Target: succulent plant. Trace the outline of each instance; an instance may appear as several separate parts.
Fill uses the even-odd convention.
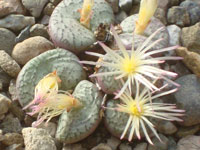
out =
[[[82,12],[83,10],[82,6],[83,4],[83,0],[63,0],[55,9],[52,14],[49,23],[49,31],[51,38],[56,46],[64,48],[74,52],[74,53],[78,53],[82,51],[83,51],[94,43],[96,42],[96,38],[94,34],[94,31],[98,28],[100,24],[110,24],[114,22],[114,16],[112,10],[112,9],[108,3],[104,0],[95,0],[93,5],[91,14],[90,19],[90,26],[89,28],[80,23],[80,13],[78,12],[82,7]]]
[[[46,75],[56,70],[59,76],[62,81],[62,84],[61,89],[67,91],[65,90],[70,90],[74,89],[77,84],[82,80],[83,80],[87,77],[86,76],[85,72],[82,67],[77,61],[79,61],[78,57],[77,57],[72,53],[71,52],[64,49],[55,49],[43,53],[36,57],[30,60],[22,69],[17,78],[17,84],[16,82],[17,89],[18,99],[20,103],[23,107],[29,103],[34,97],[34,91],[35,87],[40,80]]]
[[[75,109],[69,112],[65,112],[61,115],[59,120],[56,134],[56,138],[61,141],[65,143],[73,143],[79,141],[83,139],[92,133],[96,128],[101,120],[101,116],[100,112],[101,104],[103,98],[97,87],[92,83],[86,80],[83,80],[77,85],[73,93],[72,96],[81,102],[82,106],[80,109]]]

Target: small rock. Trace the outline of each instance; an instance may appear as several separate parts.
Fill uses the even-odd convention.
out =
[[[147,150],[147,143],[139,143],[141,144],[137,144],[135,148],[132,150]]]
[[[172,137],[168,137],[169,141],[168,150],[177,150],[177,145],[175,139]]]
[[[17,94],[16,84],[16,80],[12,79],[10,82],[8,90],[10,95],[11,95],[12,102],[13,101],[14,101],[18,99]]]
[[[50,41],[43,37],[39,36],[35,36],[27,39],[22,42],[17,44],[14,48],[12,53],[12,57],[20,64],[24,65],[25,64],[31,59],[46,51],[54,48],[53,44]]]
[[[190,70],[180,61],[178,62],[174,65],[171,65],[171,69],[172,71],[177,73],[178,75],[178,77],[185,76],[183,75],[191,74]]]
[[[44,9],[43,12],[43,14],[51,16],[52,13],[55,8],[55,7],[52,3],[48,3]]]
[[[48,0],[33,0],[35,1],[31,0],[22,0],[22,2],[26,9],[29,10],[29,13],[30,11],[31,15],[37,18],[40,17],[42,11],[45,5],[47,4]]]
[[[123,143],[121,145],[120,143],[119,150],[132,150],[131,146],[127,144]]]
[[[200,148],[200,136],[197,136],[191,135],[189,136],[188,136],[179,140],[177,144],[177,150],[199,150]]]
[[[6,16],[10,14],[21,14],[25,15],[25,10],[22,5],[20,1],[21,0],[1,0],[0,3],[0,18]]]
[[[111,150],[116,150],[119,145],[121,142],[118,138],[111,136],[112,137],[107,140],[107,144],[113,149]]]
[[[111,147],[106,144],[102,143],[93,148],[90,150],[112,150]]]
[[[28,127],[29,128],[24,128],[22,131],[22,132],[24,139],[25,149],[28,150],[56,150],[55,141],[54,143],[53,139],[46,130],[42,129],[40,129]]]
[[[127,16],[126,12],[124,11],[120,11],[119,13],[115,15],[115,22],[118,24],[120,24]]]
[[[167,25],[166,12],[166,10],[162,8],[157,8],[155,13],[154,16],[155,17],[159,19],[164,25]]]
[[[41,20],[40,23],[44,25],[48,25],[49,23],[50,16],[44,15]]]
[[[65,145],[62,150],[85,150],[84,147],[83,149],[81,144],[71,144],[69,145]]]
[[[187,9],[188,12],[190,16],[190,19],[191,25],[195,25],[194,24],[200,21],[200,7],[197,2],[196,2],[192,0],[188,0],[184,1],[179,5]]]
[[[7,113],[8,110],[11,103],[11,100],[7,97],[1,94],[0,95],[0,113],[1,115]]]
[[[6,18],[0,19],[0,27],[10,29],[14,31],[19,31],[26,27],[26,26],[35,24],[35,20],[34,17],[25,16],[21,15],[17,15],[11,14],[11,15],[4,17]]]
[[[134,4],[132,7],[131,11],[130,11],[129,15],[137,14],[138,13],[140,8],[140,4]],[[134,1],[133,0],[133,2],[134,2]]]
[[[4,150],[24,150],[24,147],[23,149],[22,144],[14,144],[12,145],[11,145],[5,148],[7,149]]]
[[[6,73],[12,77],[15,77],[13,78],[17,77],[17,76],[21,69],[20,67],[15,60],[11,59],[13,58],[9,56],[4,50],[0,50],[0,66]]]
[[[5,114],[1,114],[0,116],[0,120],[3,120],[5,118]]]
[[[31,26],[29,25],[23,29],[16,38],[15,41],[17,43],[21,42],[30,37],[30,30]]]
[[[10,114],[6,116],[6,117],[0,125],[0,127],[3,131],[5,133],[13,133],[11,132],[17,133],[21,133],[22,127],[18,118],[12,117],[14,116]]]
[[[4,141],[3,139],[2,143],[8,146],[15,144],[19,144],[23,145],[24,140],[23,139],[22,135],[18,133],[6,133],[4,136]]]
[[[114,13],[118,13],[119,9],[119,0],[106,0],[111,6],[113,10]]]
[[[192,26],[183,28],[181,34],[181,41],[184,47],[186,47],[191,51],[192,51],[196,52],[200,54],[200,35],[199,37],[200,33],[200,23],[198,23]]]
[[[197,126],[185,127],[183,127],[179,128],[178,132],[176,134],[177,137],[180,138],[185,137],[189,135],[193,135],[197,132],[198,132],[200,128],[199,125],[195,125]]]
[[[34,120],[31,116],[27,115],[25,115],[24,121],[26,126],[32,126],[32,124],[34,121]]]
[[[167,19],[170,24],[175,24],[181,27],[183,27],[189,25],[190,25],[190,21],[189,14],[186,9],[186,8],[178,6],[173,6],[173,7],[169,9],[167,15]]]
[[[181,109],[185,110],[185,115],[182,117],[183,121],[178,123],[184,126],[189,126],[196,125],[200,123],[200,111],[196,111],[199,110],[200,110],[200,102],[199,104],[200,98],[200,81],[198,77],[193,74],[189,74],[191,75],[186,75],[181,77],[174,81],[179,84],[180,84],[180,88],[179,89],[176,93],[174,93],[176,101],[177,106],[180,110]]]
[[[168,141],[167,137],[163,136],[165,135],[159,134],[160,139],[161,137],[162,142],[160,141],[159,140],[157,137],[154,137],[152,140],[152,141],[154,144],[155,145],[150,145],[149,143],[148,150],[168,150],[168,145],[169,139]]]
[[[44,121],[43,123],[42,123],[38,126],[37,127],[37,128],[41,128],[47,130],[49,134],[53,137],[55,137],[56,130],[57,126],[56,124],[52,122],[48,122],[47,126]]]
[[[63,0],[50,0],[51,3],[55,6]]]
[[[3,70],[0,66],[0,81],[2,84],[4,89],[6,87],[7,88],[10,82],[11,78],[7,73],[6,74],[4,70],[3,72]]]
[[[178,55],[184,58],[183,61],[186,66],[195,74],[199,77],[200,77],[200,55],[197,53],[188,51],[187,48],[181,47],[177,49],[176,50],[177,55]]]
[[[1,129],[0,132],[0,143],[4,138],[3,131]]]
[[[0,39],[0,49],[4,50],[8,53],[11,54],[12,51],[15,44],[15,41],[16,35],[12,32],[7,29],[3,28],[0,28],[0,36],[1,34]]]
[[[174,6],[178,6],[180,2],[180,0],[170,0],[169,3],[168,7],[169,6],[170,7]]]
[[[128,13],[131,9],[132,7],[132,0],[119,0],[119,7],[124,11]]]
[[[167,29],[169,34],[169,43],[171,46],[180,45],[180,38],[181,32],[181,28],[176,25],[169,25],[168,27],[167,25]]]
[[[156,123],[156,127],[159,132],[165,134],[169,135],[175,133],[177,130],[177,128],[172,122],[163,120],[157,120]]]
[[[9,111],[13,114],[21,121],[23,121],[25,117],[24,111],[22,109],[19,105],[19,103],[16,99],[15,101],[12,101],[10,106]]]
[[[30,36],[32,37],[37,36],[41,36],[47,38],[45,39],[49,39],[49,35],[47,29],[47,27],[45,25],[41,24],[37,24],[33,25],[30,29]]]
[[[158,8],[160,8],[166,10],[167,10],[170,0],[164,0],[166,1],[160,0],[158,0]]]

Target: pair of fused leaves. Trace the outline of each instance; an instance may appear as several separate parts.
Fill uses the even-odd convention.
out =
[[[26,106],[25,105],[24,109],[30,108],[32,110],[28,114],[32,116],[38,113],[37,120],[33,125],[33,126],[37,126],[46,120],[46,124],[54,117],[59,115],[65,111],[69,112],[72,108],[77,107],[81,105],[79,101],[72,96],[69,92],[66,92],[58,90],[61,83],[61,79],[60,79],[57,74],[55,70],[54,72],[50,73],[41,79],[36,86],[35,89],[34,99]]]

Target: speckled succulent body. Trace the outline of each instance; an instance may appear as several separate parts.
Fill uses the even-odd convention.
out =
[[[94,1],[94,5],[92,11],[92,15],[90,21],[90,29],[87,28],[80,24],[80,13],[77,11],[82,8],[83,0],[63,0],[55,9],[51,16],[49,24],[49,32],[51,37],[53,41],[56,46],[68,49],[76,53],[83,51],[97,41],[95,37],[94,32],[98,27],[101,23],[106,24],[110,24],[114,22],[114,16],[112,10],[112,9],[106,1],[102,0],[96,0]]]
[[[57,139],[65,143],[73,143],[81,140],[89,135],[95,130],[99,123],[101,119],[100,113],[101,103],[103,98],[97,87],[92,83],[88,81],[84,80],[83,79],[76,87],[72,95],[82,103],[82,107],[80,109],[76,109],[69,112],[64,112],[61,116],[59,120],[56,136]]]
[[[19,101],[22,106],[24,106],[28,104],[32,99],[33,101],[34,94],[34,90],[37,83],[47,74],[56,70],[61,80],[62,80],[62,84],[61,89],[66,91],[67,90],[71,90],[82,80],[86,78],[86,75],[82,67],[77,61],[79,61],[79,59],[72,53],[66,50],[62,49],[55,49],[46,52],[34,58],[27,63],[23,68],[19,74],[17,80],[17,92]]]

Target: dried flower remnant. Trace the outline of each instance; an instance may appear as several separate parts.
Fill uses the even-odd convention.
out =
[[[137,21],[136,22],[135,33],[138,34],[143,34],[144,32],[144,31],[150,22],[151,17],[153,16],[157,8],[158,2],[158,0],[141,0],[139,13],[139,17]]]
[[[22,109],[26,109],[32,105],[42,102],[47,96],[50,91],[53,92],[51,91],[55,91],[57,92],[60,85],[61,80],[58,76],[56,71],[52,71],[54,72],[48,74],[39,81],[35,88],[35,91],[34,98],[31,103],[30,103]]]
[[[177,117],[185,115],[182,113],[186,111],[178,109],[177,110],[175,104],[171,104],[154,102],[151,101],[159,97],[175,92],[178,89],[175,89],[161,93],[153,95],[151,94],[154,94],[150,92],[148,88],[144,88],[140,93],[140,89],[139,85],[141,84],[137,84],[137,87],[135,97],[131,96],[130,92],[127,92],[127,91],[120,96],[121,104],[119,104],[114,108],[109,108],[121,112],[129,114],[129,118],[123,132],[121,136],[121,139],[123,139],[127,133],[128,129],[130,130],[128,140],[131,142],[135,134],[139,140],[140,138],[141,140],[140,131],[141,130],[142,130],[147,140],[150,144],[153,144],[148,134],[147,130],[145,126],[147,126],[154,134],[161,142],[161,140],[159,136],[154,127],[156,127],[147,119],[151,117],[153,118],[162,119],[170,121],[183,121]]]
[[[160,53],[176,49],[177,47],[178,46],[169,47],[161,49],[148,51],[152,48],[152,47],[162,40],[162,39],[157,40],[152,43],[150,43],[151,41],[154,37],[162,28],[159,29],[155,32],[140,46],[135,50],[134,49],[134,39],[132,49],[131,51],[125,49],[125,47],[122,43],[119,37],[113,27],[111,27],[111,30],[113,34],[120,51],[115,51],[111,49],[104,44],[100,42],[99,43],[105,51],[107,55],[104,55],[92,52],[88,52],[86,53],[101,58],[101,61],[94,62],[90,61],[80,61],[81,63],[86,64],[106,67],[108,68],[112,68],[113,71],[95,73],[89,77],[111,76],[114,76],[116,80],[121,79],[123,79],[125,82],[123,86],[116,96],[116,98],[120,96],[125,90],[128,86],[130,90],[136,82],[140,82],[141,83],[151,90],[159,90],[155,85],[150,82],[153,81],[147,78],[148,77],[154,80],[155,79],[159,79],[157,78],[163,79],[177,86],[179,86],[178,84],[172,81],[165,76],[170,76],[174,77],[178,74],[168,71],[159,68],[158,65],[165,62],[165,60],[174,60],[183,59],[180,57],[167,56],[163,57],[151,57],[151,55]],[[108,61],[104,58],[108,57],[112,61]]]
[[[61,114],[65,111],[69,112],[72,108],[77,108],[81,106],[81,103],[70,94],[71,93],[59,91],[59,93],[49,93],[48,97],[42,102],[39,103],[31,107],[32,111],[33,112],[27,113],[32,116],[33,115],[38,113],[37,121],[35,122],[34,122],[33,126],[35,127],[37,126],[46,120],[46,124],[54,117],[55,117]]]
[[[79,11],[81,16],[80,17],[80,23],[85,26],[85,27],[89,29],[90,27],[90,21],[92,14],[92,8],[94,4],[94,0],[84,0],[83,4],[82,9],[77,10]]]

